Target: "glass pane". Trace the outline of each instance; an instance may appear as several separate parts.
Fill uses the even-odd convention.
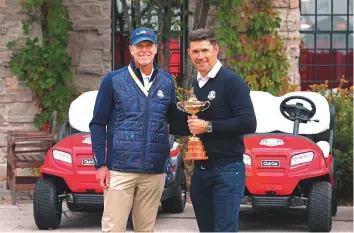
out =
[[[331,53],[330,55],[330,50],[317,50],[316,53],[316,64],[323,65],[327,65],[331,64],[331,58],[330,60]]]
[[[349,49],[353,49],[353,40],[354,34],[352,33],[350,34],[348,34],[348,47]]]
[[[301,14],[315,14],[315,0],[301,0],[300,5],[301,3]]]
[[[331,0],[317,0],[317,14],[331,14]]]
[[[171,55],[169,67],[169,73],[176,75],[178,75],[180,71],[180,41],[177,39],[171,39],[170,44],[170,51]]]
[[[353,25],[354,27],[353,22],[353,16],[349,16],[349,29],[347,30],[353,30]]]
[[[346,55],[346,50],[333,50],[332,53],[332,64],[343,65],[347,64],[346,63],[347,53]]]
[[[318,16],[317,19],[317,29],[320,30],[330,31],[331,29],[331,16]]]
[[[315,78],[315,67],[313,66],[300,66],[300,70],[299,71],[301,79],[301,81],[313,81]]]
[[[320,49],[322,48],[325,49],[329,49],[330,47],[330,34],[317,34],[316,37],[316,47]]]
[[[351,82],[351,85],[353,85],[353,66],[347,66],[348,74],[348,79],[347,80]]]
[[[330,66],[319,66],[321,67],[316,67],[317,74],[316,81],[326,82],[324,81],[328,80],[331,80],[331,71]]]
[[[307,49],[313,49],[314,47],[314,34],[301,34],[302,40],[301,39],[300,49],[304,48]]]
[[[300,64],[315,64],[314,57],[314,50],[308,50],[300,49]]]
[[[310,85],[313,85],[314,83],[314,81],[309,82],[301,80],[301,85],[300,83],[301,89],[301,91],[306,91],[310,90]]]
[[[300,20],[301,26],[301,30],[306,31],[314,31],[315,29],[315,16],[301,16]]]
[[[339,31],[347,30],[347,22],[346,18],[348,17],[345,16],[333,16],[333,30],[337,30],[337,31],[341,30]]]
[[[348,63],[346,64],[353,65],[353,54],[354,56],[353,51],[352,49],[350,50],[348,50],[348,54],[347,55],[348,59]]]
[[[344,48],[345,50],[346,46],[346,34],[333,34],[332,37],[332,48],[335,49],[339,49],[337,48],[341,49]]]
[[[116,53],[115,56],[116,62],[115,64],[116,68],[120,68],[124,66],[129,64],[131,57],[131,55],[129,49],[129,42],[130,44],[129,36],[121,33],[119,33],[115,38]]]
[[[338,80],[338,81],[342,78],[346,78],[346,66],[336,66],[332,67],[332,80]]]
[[[347,14],[347,6],[348,0],[333,0],[333,13],[336,14]],[[350,0],[348,1],[353,1],[351,0]]]

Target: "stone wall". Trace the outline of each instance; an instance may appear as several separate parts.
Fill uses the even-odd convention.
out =
[[[107,72],[111,71],[111,63],[112,59],[111,50],[111,0],[64,0],[63,3],[68,6],[69,18],[73,24],[73,30],[70,35],[68,49],[68,54],[72,57],[73,73],[73,85],[84,90],[90,90],[97,89],[102,78]]]
[[[26,17],[21,11],[20,0],[0,0],[0,82],[0,164],[6,163],[6,150],[7,139],[6,135],[8,130],[17,130],[34,129],[33,121],[33,117],[38,110],[33,101],[31,90],[27,88],[13,75],[9,66],[9,62],[12,52],[7,47],[7,43],[10,41],[21,38],[23,36],[22,29],[22,25],[21,21]],[[40,36],[40,32],[39,28],[35,28],[31,36]]]
[[[73,85],[83,90],[90,90],[97,89],[101,80],[105,73],[111,70],[111,21],[110,17],[111,13],[111,0],[63,0],[63,3],[68,7],[70,20],[73,22],[73,29],[70,33],[68,52],[72,59],[73,81]],[[6,46],[9,41],[23,37],[22,28],[22,20],[26,18],[21,9],[20,0],[0,0],[0,108],[0,164],[6,163],[6,147],[7,139],[6,135],[8,130],[29,130],[34,129],[33,118],[38,109],[33,102],[31,90],[25,87],[12,73],[9,67],[9,62],[12,52]],[[41,28],[36,28],[31,34],[34,36],[40,36]]]
[[[299,29],[300,31],[300,17],[299,0],[276,0],[276,6],[279,13],[280,18],[282,19],[281,24],[279,31],[279,34],[282,38],[286,47],[286,53],[290,65],[289,72],[290,82],[293,83],[300,84],[300,77],[299,73],[298,60],[300,53],[300,49],[299,47],[301,39]]]

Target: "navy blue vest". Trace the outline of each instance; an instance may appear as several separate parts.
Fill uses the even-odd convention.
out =
[[[169,150],[167,118],[167,111],[171,103],[175,103],[175,88],[173,79],[171,75],[162,71],[158,72],[149,91],[147,97],[131,76],[127,68],[123,68],[122,72],[112,78],[114,104],[112,114],[108,128],[108,135],[112,135],[112,141],[111,162],[110,166],[112,170],[140,172],[145,173],[163,173],[165,164],[169,154]]]

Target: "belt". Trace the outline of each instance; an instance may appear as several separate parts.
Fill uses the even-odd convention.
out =
[[[215,168],[223,167],[231,163],[235,163],[240,161],[234,161],[232,162],[224,163],[216,164],[208,165],[204,165],[194,164],[195,167],[202,170],[210,169]]]
[[[193,165],[197,168],[203,170],[210,169],[214,168],[221,167],[221,165],[219,166],[215,165],[209,166],[197,165]]]

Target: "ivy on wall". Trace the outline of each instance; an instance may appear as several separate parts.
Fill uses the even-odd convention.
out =
[[[252,90],[258,90],[270,92],[274,95],[278,95],[281,89],[287,87],[288,83],[288,77],[287,79],[289,64],[285,52],[285,47],[283,42],[277,33],[281,21],[276,10],[273,5],[274,1],[266,0],[254,0],[250,1],[244,0],[218,0],[219,7],[217,14],[220,24],[216,31],[221,44],[230,58],[228,66],[243,77]]]
[[[9,42],[7,47],[14,50],[14,55],[11,59],[10,64],[13,73],[31,89],[35,98],[35,103],[38,107],[39,111],[35,116],[34,121],[35,125],[38,129],[46,131],[50,126],[53,111],[57,111],[57,119],[58,123],[62,122],[72,99],[73,91],[66,85],[71,78],[71,59],[67,53],[67,47],[69,32],[72,23],[68,20],[68,14],[67,10],[62,4],[62,0],[22,0],[21,5],[27,16],[23,23],[24,38],[14,41]],[[40,24],[42,31],[42,37],[37,37],[31,38],[30,34],[35,24]]]

